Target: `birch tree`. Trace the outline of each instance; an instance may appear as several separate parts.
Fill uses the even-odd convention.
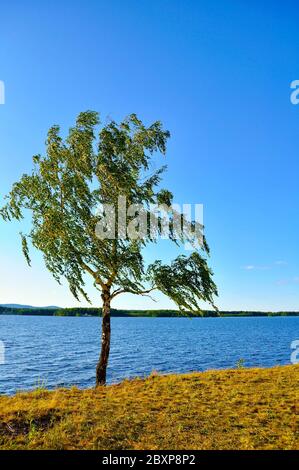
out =
[[[33,156],[34,167],[31,174],[25,174],[14,184],[0,213],[3,219],[7,221],[14,219],[21,221],[28,212],[32,215],[30,233],[21,234],[22,250],[30,266],[30,252],[31,246],[42,252],[46,267],[58,282],[66,279],[72,294],[78,300],[82,297],[89,301],[86,289],[86,275],[90,276],[96,289],[100,291],[102,302],[102,318],[101,351],[96,370],[96,385],[105,385],[111,335],[110,314],[111,301],[121,294],[151,295],[154,290],[158,290],[174,301],[180,314],[201,314],[200,302],[204,301],[214,305],[213,297],[218,294],[207,260],[209,249],[204,237],[199,248],[186,255],[179,254],[169,265],[158,259],[149,266],[145,265],[143,253],[146,245],[156,242],[163,229],[163,218],[153,214],[151,208],[155,203],[170,207],[173,201],[173,194],[168,190],[161,188],[161,180],[165,167],[151,172],[151,162],[156,153],[165,154],[167,141],[170,136],[159,121],[147,127],[133,114],[119,123],[112,120],[101,127],[97,112],[89,111],[79,114],[74,127],[70,129],[66,138],[62,138],[59,126],[51,127],[47,136],[45,154]],[[142,206],[147,218],[146,231],[142,238],[133,238],[119,232],[119,203],[124,197],[128,206],[137,204]],[[97,228],[107,215],[107,211],[98,209],[104,207],[115,207],[114,223],[116,228],[114,237],[98,237]],[[177,238],[174,232],[174,212],[170,212],[170,224],[169,239],[179,247],[187,240],[193,242],[189,230],[182,231]],[[157,223],[153,231],[150,221],[152,215]],[[196,225],[192,222],[189,229]]]

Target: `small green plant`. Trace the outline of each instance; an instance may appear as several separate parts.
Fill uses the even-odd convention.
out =
[[[39,392],[47,390],[47,383],[45,379],[42,379],[38,378],[35,385],[34,391],[35,391]]]
[[[245,366],[245,360],[241,358],[237,361],[236,366],[236,368],[239,369],[243,369]]]
[[[33,439],[36,435],[37,431],[37,427],[34,421],[35,420],[30,420],[29,427],[28,437],[29,441]]]

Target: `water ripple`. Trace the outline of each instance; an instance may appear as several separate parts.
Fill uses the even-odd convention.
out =
[[[112,339],[108,381],[113,382],[132,377],[149,375],[154,369],[162,373],[198,371],[221,368],[235,367],[238,360],[244,359],[246,366],[271,366],[290,363],[290,343],[299,337],[299,317],[269,317],[253,318],[210,318],[200,319],[174,318],[112,318]],[[100,318],[81,318],[0,316],[0,340],[4,341],[6,348],[6,363],[0,366],[0,393],[10,394],[17,390],[33,388],[42,382],[49,388],[76,385],[80,387],[89,387],[93,385],[100,344]]]

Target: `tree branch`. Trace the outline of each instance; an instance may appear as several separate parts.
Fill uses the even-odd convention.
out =
[[[104,284],[99,277],[95,271],[94,271],[86,264],[81,260],[80,259],[79,263],[83,269],[87,272],[92,275],[95,280],[96,283],[101,285],[102,288],[104,286]]]
[[[131,294],[147,296],[151,298],[151,299],[155,301],[151,296],[147,295],[148,294],[154,290],[158,289],[157,288],[156,286],[147,290],[141,291],[142,290],[137,290],[135,291],[131,289],[118,289],[113,292],[111,296],[111,299],[115,297],[120,294],[127,293],[131,293]]]

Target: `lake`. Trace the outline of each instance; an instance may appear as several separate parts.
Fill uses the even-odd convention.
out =
[[[299,317],[266,317],[230,318],[112,318],[112,339],[108,378],[109,383],[117,382],[127,377],[144,376],[155,370],[162,373],[175,372],[202,371],[207,369],[234,368],[239,360],[243,358],[245,367],[259,366],[270,367],[276,365],[289,364],[291,352],[290,345],[293,340],[299,339]],[[90,317],[74,317],[0,316],[0,339],[5,345],[5,363],[0,365],[0,394],[11,394],[18,390],[32,389],[40,384],[48,388],[76,385],[80,387],[92,387],[95,379],[95,369],[100,347],[100,318]]]

